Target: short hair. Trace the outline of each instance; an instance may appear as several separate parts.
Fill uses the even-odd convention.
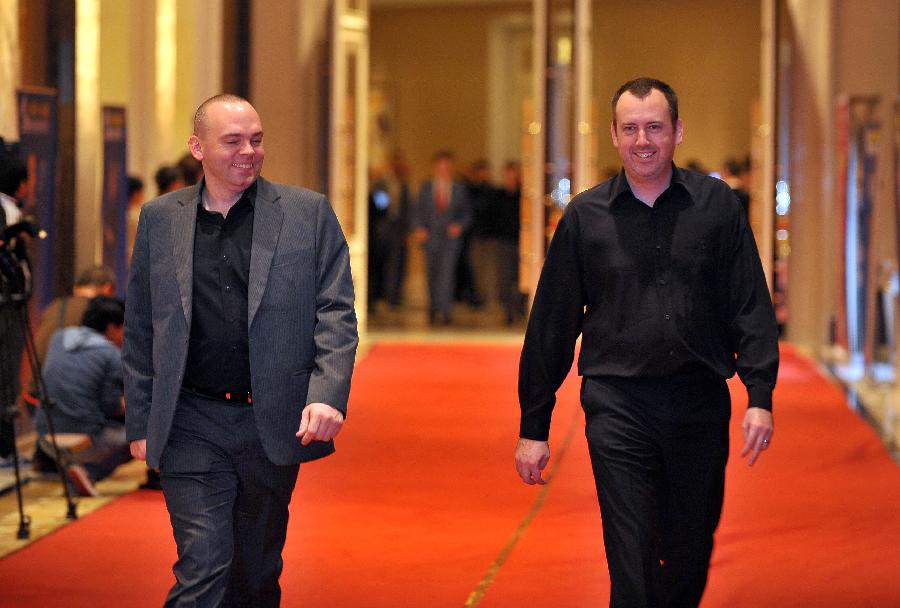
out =
[[[749,159],[745,160],[740,160],[732,157],[725,161],[725,166],[729,173],[736,176],[740,175],[748,171],[750,166]]]
[[[90,300],[81,320],[81,325],[93,329],[101,334],[106,331],[109,325],[121,326],[124,325],[125,306],[123,301],[118,298],[100,295]]]
[[[154,176],[155,181],[158,189],[158,193],[161,194],[167,192],[173,184],[179,180],[181,176],[175,168],[168,166],[161,166],[157,171]]]
[[[130,174],[127,178],[127,193],[129,198],[138,192],[142,191],[144,188],[144,184],[143,180],[139,177]]]
[[[23,182],[27,181],[29,174],[26,164],[16,155],[9,154],[9,155],[4,154],[0,162],[0,192],[9,196],[14,196]]]
[[[447,150],[438,150],[432,157],[432,164],[442,160],[454,161],[454,155],[451,151]]]
[[[673,89],[666,83],[657,79],[645,77],[635,79],[631,80],[621,85],[612,98],[611,103],[613,125],[616,124],[616,105],[622,94],[626,92],[630,93],[639,99],[643,99],[650,95],[653,89],[659,90],[663,94],[667,101],[669,108],[673,129],[678,121],[678,104],[677,95]]]
[[[242,97],[231,93],[222,93],[209,98],[199,105],[194,115],[193,124],[193,134],[199,136],[204,129],[207,117],[207,111],[209,106],[216,103],[245,103],[250,105],[249,101]]]
[[[101,265],[96,265],[82,271],[78,276],[75,283],[75,287],[84,287],[91,286],[99,288],[108,285],[115,285],[115,274],[109,267]]]

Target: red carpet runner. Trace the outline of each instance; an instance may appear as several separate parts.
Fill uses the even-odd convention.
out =
[[[551,439],[553,480],[544,493],[518,482],[511,462],[517,427],[515,380],[518,349],[510,347],[378,345],[359,366],[353,389],[350,416],[334,457],[302,467],[285,552],[283,605],[339,608],[478,606],[489,607],[543,606],[557,608],[607,605],[608,589],[599,518],[577,401],[577,379],[571,378],[562,391]],[[900,471],[885,453],[874,433],[846,405],[840,391],[787,349],[776,399],[777,430],[771,451],[751,470],[738,458],[740,414],[745,406],[744,392],[736,383],[733,443],[725,508],[703,607],[900,606]],[[0,561],[0,606],[160,606],[171,581],[170,565],[175,555],[161,495],[139,490]]]

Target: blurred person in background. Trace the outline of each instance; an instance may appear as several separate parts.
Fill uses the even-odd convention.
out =
[[[142,179],[134,175],[129,175],[127,179],[127,191],[128,195],[127,204],[127,223],[128,235],[127,254],[130,262],[131,253],[133,249],[141,207],[145,199],[144,190],[144,183]]]
[[[154,179],[157,186],[157,191],[158,195],[162,195],[186,187],[181,174],[175,167],[169,166],[161,166],[154,175]]]
[[[97,265],[84,270],[78,275],[71,294],[55,298],[41,314],[35,333],[35,350],[41,366],[45,362],[50,341],[54,333],[63,328],[79,326],[91,300],[100,295],[112,297],[115,293],[115,276],[112,270],[105,266]],[[57,470],[51,454],[44,451],[39,442],[35,448],[32,467],[37,472],[53,473]],[[34,408],[38,406],[37,380],[33,369],[29,386],[23,395],[30,413],[35,414]]]
[[[374,179],[369,201],[370,252],[369,283],[370,303],[382,298],[394,309],[402,304],[407,259],[407,241],[410,229],[412,207],[408,181],[409,169],[403,152],[396,150],[391,154],[386,172]]]
[[[497,281],[499,298],[504,310],[506,325],[512,325],[524,312],[524,303],[519,288],[519,255],[520,221],[521,179],[519,163],[510,160],[504,165],[502,181],[502,187],[497,193],[496,203],[492,212],[493,231],[496,236],[496,253]]]
[[[448,325],[452,323],[452,311],[457,267],[461,246],[461,237],[472,221],[472,214],[465,186],[454,179],[454,157],[449,151],[440,151],[433,156],[432,179],[423,183],[419,191],[415,220],[415,237],[424,246],[429,297],[429,320],[432,325]]]
[[[183,182],[185,186],[192,186],[199,182],[203,175],[203,169],[202,164],[193,157],[189,152],[181,157],[176,165],[176,168],[180,174]]]
[[[495,201],[496,190],[491,182],[489,162],[485,159],[479,159],[470,166],[465,184],[472,213],[472,222],[470,227],[464,230],[460,238],[460,253],[457,268],[457,276],[455,290],[455,299],[477,308],[483,305],[485,301],[486,277],[496,276],[493,268],[491,208]]]
[[[46,409],[35,418],[36,428],[41,435],[48,434],[47,413],[52,417],[54,431],[58,433],[81,433],[91,436],[91,446],[71,454],[66,465],[67,477],[78,495],[85,496],[100,495],[94,484],[108,476],[119,466],[131,460],[130,447],[125,435],[122,362],[120,350],[123,337],[124,303],[116,298],[100,295],[90,300],[78,326],[62,328],[51,337],[43,372],[49,398],[53,401],[53,409]]]

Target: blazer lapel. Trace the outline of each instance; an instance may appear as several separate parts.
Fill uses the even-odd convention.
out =
[[[177,279],[179,287],[184,314],[189,328],[191,323],[192,305],[193,265],[194,236],[196,225],[198,198],[200,191],[200,185],[185,191],[184,198],[179,199],[179,205],[172,217],[172,232],[174,243],[174,255]]]
[[[248,291],[248,329],[251,327],[265,290],[272,260],[278,241],[283,218],[283,211],[277,202],[280,197],[271,184],[262,178],[258,178],[258,182],[254,215]]]

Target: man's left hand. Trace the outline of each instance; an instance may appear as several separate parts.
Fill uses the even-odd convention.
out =
[[[769,448],[774,430],[773,416],[771,411],[756,407],[750,407],[746,411],[742,425],[744,440],[744,446],[740,454],[742,458],[750,454],[748,465],[752,466],[764,450]]]
[[[331,441],[340,431],[344,421],[343,413],[325,403],[310,403],[303,410],[299,429],[296,435],[304,446],[309,444],[313,441]]]

